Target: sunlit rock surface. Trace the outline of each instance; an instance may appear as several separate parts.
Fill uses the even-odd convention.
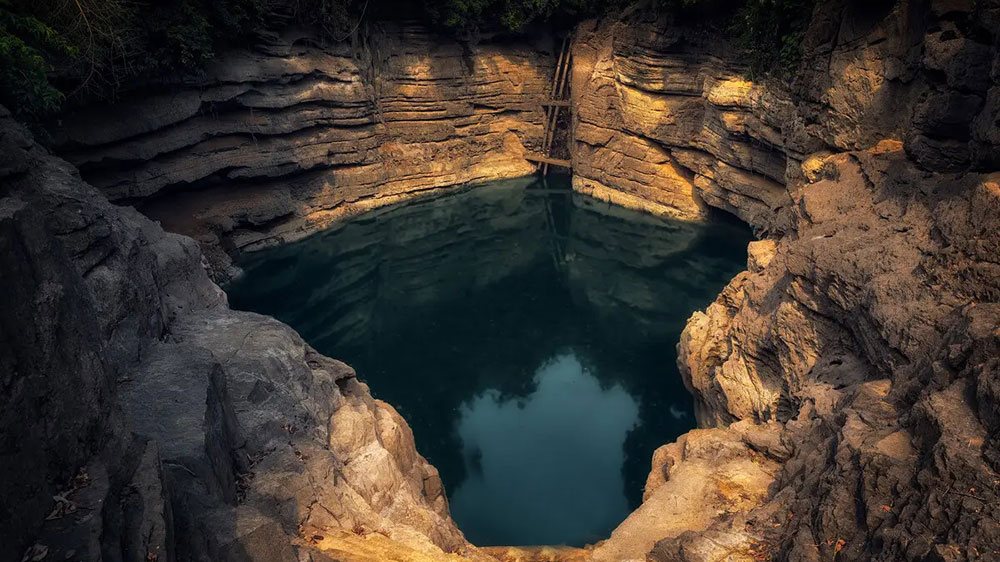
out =
[[[735,59],[734,52],[718,37],[664,21],[590,22],[582,24],[575,35],[573,76],[574,118],[573,163],[576,189],[614,202],[689,220],[703,219],[708,204],[736,214],[753,225],[781,231],[786,228],[784,209],[791,203],[783,187],[786,155],[770,144],[780,137],[773,125],[754,115],[764,93],[742,77],[743,69],[725,59]]]
[[[679,344],[679,365],[696,399],[700,424],[731,433],[777,470],[766,494],[754,496],[735,513],[717,517],[708,505],[685,512],[712,516],[658,531],[664,536],[648,554],[651,560],[925,560],[991,559],[999,553],[996,447],[996,351],[1000,334],[1000,236],[996,97],[1000,8],[995,2],[861,5],[838,2],[819,4],[804,36],[802,65],[788,87],[773,81],[747,82],[722,37],[661,18],[584,24],[576,37],[574,162],[578,188],[588,192],[598,182],[607,199],[683,216],[700,202],[732,211],[767,238],[750,245],[747,273],[738,275],[707,311],[692,316]],[[642,532],[655,533],[656,521],[640,521],[645,505],[594,552],[640,558]],[[694,461],[655,458],[647,502],[665,493],[659,481],[660,466],[684,467]],[[688,183],[664,180],[666,169],[676,170]]]
[[[540,101],[547,97],[555,58],[553,39],[542,36],[530,42],[485,42],[469,47],[415,25],[386,23],[379,26],[358,54],[348,42],[320,47],[291,29],[252,50],[224,53],[200,79],[158,87],[158,92],[135,91],[111,107],[84,107],[66,117],[66,138],[59,152],[81,169],[81,175],[114,201],[136,204],[171,231],[191,235],[201,242],[218,276],[226,277],[227,254],[293,240],[326,227],[337,217],[397,201],[414,194],[461,184],[525,175],[535,170],[523,157],[524,151],[539,151],[544,131]]]

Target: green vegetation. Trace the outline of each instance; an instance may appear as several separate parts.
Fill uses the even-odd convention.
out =
[[[57,110],[64,97],[62,92],[50,84],[48,75],[52,69],[49,60],[54,57],[74,58],[79,52],[52,28],[33,17],[16,15],[3,9],[0,3],[0,102],[15,109],[29,121],[35,121],[41,117]]]
[[[765,75],[773,75],[780,78],[788,78],[796,69],[800,59],[800,46],[803,34],[810,20],[815,0],[746,0],[737,12],[730,27],[735,36],[736,45],[747,55],[751,78],[758,78]]]
[[[137,77],[174,75],[192,70],[210,60],[222,44],[244,38],[262,25],[267,11],[267,0],[161,0],[153,2],[126,0],[0,0],[0,102],[29,124],[37,124],[56,111],[67,96],[79,92],[97,96],[111,96],[123,81]]]
[[[633,5],[652,12],[669,11],[690,22],[711,25],[723,24],[734,37],[736,45],[745,52],[752,77],[758,78],[764,75],[786,77],[793,72],[799,60],[802,35],[810,19],[815,0],[425,0],[425,10],[429,20],[450,30],[466,32],[500,27],[508,31],[523,31],[533,22],[557,20],[571,23],[603,13],[621,13]]]

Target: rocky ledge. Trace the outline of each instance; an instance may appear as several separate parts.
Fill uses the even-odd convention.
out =
[[[996,2],[889,3],[875,7],[837,1],[817,6],[805,35],[803,64],[789,85],[747,81],[725,39],[695,26],[654,18],[584,24],[575,38],[575,188],[624,204],[695,221],[711,206],[736,214],[752,225],[763,239],[750,245],[748,271],[736,277],[711,306],[691,318],[679,344],[679,365],[696,401],[700,426],[717,428],[716,446],[697,430],[657,452],[644,505],[594,551],[594,559],[678,561],[741,560],[985,560],[1000,557],[1000,467],[997,450],[1000,325],[1000,52],[997,48],[1000,8]],[[727,491],[728,462],[754,462],[758,468],[738,471],[757,483],[720,505],[713,502]],[[674,506],[691,506],[690,492],[707,476],[712,484],[701,503],[664,520]]]
[[[132,204],[173,232],[188,234],[200,242],[219,279],[228,276],[229,255],[292,240],[325,228],[338,217],[398,201],[408,196],[462,184],[526,175],[535,167],[523,158],[525,151],[538,151],[544,134],[541,105],[550,87],[555,58],[553,38],[541,36],[531,43],[485,42],[472,46],[447,39],[415,24],[385,23],[360,44],[318,45],[310,33],[285,28],[251,50],[231,51],[212,63],[202,76],[148,91],[135,90],[110,107],[84,107],[67,115],[59,153],[80,169],[81,175],[114,202]]]

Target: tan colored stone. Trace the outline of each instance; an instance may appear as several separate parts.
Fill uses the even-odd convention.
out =
[[[758,273],[765,269],[775,256],[777,246],[777,242],[772,239],[763,239],[765,240],[753,241],[748,244],[748,261],[747,265],[748,269],[751,273]]]
[[[720,430],[696,430],[683,435],[669,450],[661,448],[654,457],[653,473],[663,472],[655,463],[668,459],[672,460],[669,479],[658,483],[644,495],[643,504],[615,529],[610,538],[595,546],[590,559],[595,562],[619,562],[646,559],[646,555],[658,541],[690,531],[703,531],[720,518],[738,513],[744,513],[760,505],[767,497],[768,486],[772,483],[778,467],[777,463],[753,455],[736,433]]]

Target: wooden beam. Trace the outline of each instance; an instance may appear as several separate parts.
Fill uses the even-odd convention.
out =
[[[570,104],[570,100],[549,100],[547,101],[543,101],[539,104],[543,107],[551,106],[560,107],[568,107]]]
[[[558,159],[548,157],[535,154],[528,154],[523,157],[529,161],[558,166],[567,168],[571,168],[571,164],[570,160]]]
[[[575,192],[571,189],[540,188],[529,187],[525,191],[526,193],[531,194],[541,194],[564,195],[570,195]]]

